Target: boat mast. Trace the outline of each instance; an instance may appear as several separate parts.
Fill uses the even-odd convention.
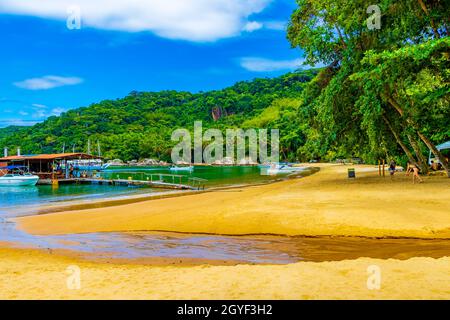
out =
[[[90,156],[91,152],[91,143],[89,138],[88,140],[88,147],[87,154],[89,154]]]
[[[97,141],[98,149],[98,156],[101,157],[101,149],[99,140]]]

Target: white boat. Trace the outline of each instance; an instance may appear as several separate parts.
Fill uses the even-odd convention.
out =
[[[294,167],[288,164],[274,164],[269,167],[261,168],[261,174],[264,175],[269,175],[286,174],[290,174],[300,172],[306,169],[304,168],[306,167]]]
[[[107,169],[112,165],[110,164],[105,164],[100,160],[75,160],[73,161],[68,161],[67,164],[70,167],[68,168],[73,167],[74,170],[81,171],[102,171]]]
[[[13,166],[9,166],[11,167],[2,168],[8,170],[8,173],[0,177],[0,187],[7,187],[28,186],[34,186],[39,182],[39,177],[35,175],[30,174],[25,167]]]
[[[183,167],[173,166],[175,167],[170,167],[170,171],[181,172],[179,171],[186,172],[190,172],[194,171],[194,167],[192,166],[187,167]]]

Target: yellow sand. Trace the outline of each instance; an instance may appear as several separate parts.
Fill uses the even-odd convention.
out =
[[[434,177],[425,179],[425,184],[415,185],[401,174],[393,180],[378,178],[372,167],[357,166],[357,180],[347,180],[345,166],[323,166],[322,171],[311,177],[268,185],[144,202],[115,207],[53,214],[18,219],[21,228],[33,233],[48,234],[107,231],[159,230],[200,233],[237,234],[264,233],[298,235],[404,236],[430,238],[450,238],[450,201],[448,194],[450,179]],[[206,266],[154,266],[131,264],[90,262],[40,251],[15,249],[0,249],[0,299],[190,299],[450,299],[450,256],[437,259],[420,257],[404,261],[361,258],[356,260],[317,263],[303,262],[280,266],[270,265]],[[379,266],[381,271],[381,290],[367,289],[367,268],[372,265]],[[77,265],[81,271],[81,290],[67,289],[67,267]]]
[[[112,207],[26,217],[17,220],[20,228],[35,234],[57,234],[114,231],[149,231],[153,230],[197,233],[234,234],[333,235],[381,237],[386,236],[399,237],[450,238],[450,198],[448,194],[450,186],[450,179],[439,177],[425,177],[425,183],[413,185],[411,178],[405,177],[404,173],[398,173],[394,179],[378,177],[377,169],[372,166],[356,166],[357,180],[347,180],[347,165],[322,165],[321,171],[313,176],[268,185],[199,194],[167,199],[163,199]]]
[[[365,258],[349,261],[314,263],[299,263],[281,266],[253,266],[247,265],[231,266],[161,267],[130,265],[116,265],[85,262],[74,259],[31,250],[0,249],[0,299],[450,299],[450,258],[433,259],[429,258],[414,258],[406,261],[369,259]],[[381,290],[369,290],[367,286],[368,277],[367,268],[372,265],[379,265],[381,273]],[[81,290],[70,290],[67,284],[68,277],[67,268],[76,265],[81,271]]]

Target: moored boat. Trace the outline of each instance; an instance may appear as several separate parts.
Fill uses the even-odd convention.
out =
[[[179,171],[184,172],[192,172],[194,171],[194,167],[192,166],[184,167],[172,166],[174,167],[170,167],[170,171],[181,172]]]
[[[269,167],[261,167],[261,174],[264,175],[269,175],[286,174],[290,174],[300,172],[306,169],[304,168],[306,167],[295,167],[288,164],[274,164]]]
[[[76,160],[72,161],[68,161],[67,164],[69,167],[73,167],[74,170],[81,171],[102,171],[107,169],[112,165],[110,164],[104,164],[103,161],[99,160]]]
[[[0,177],[0,187],[7,187],[28,186],[34,186],[39,182],[39,177],[28,172],[28,168],[20,166],[9,166],[1,169],[8,172]]]

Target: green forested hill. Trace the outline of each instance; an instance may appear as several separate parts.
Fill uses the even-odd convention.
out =
[[[5,138],[21,131],[26,130],[26,128],[21,126],[11,126],[4,128],[0,128],[0,141]]]
[[[154,157],[169,161],[171,148],[174,144],[170,140],[171,133],[178,128],[193,128],[194,121],[202,120],[205,128],[212,127],[221,129],[246,126],[258,128],[262,125],[272,127],[291,127],[297,115],[296,111],[303,88],[313,79],[317,71],[311,70],[291,73],[272,79],[258,79],[246,82],[240,82],[226,89],[195,94],[187,92],[168,91],[158,92],[133,92],[123,99],[103,101],[90,106],[68,111],[57,117],[51,117],[44,122],[21,130],[12,127],[0,130],[0,146],[6,146],[13,150],[17,147],[21,147],[24,153],[44,153],[61,152],[65,144],[66,150],[86,151],[89,138],[92,142],[94,150],[98,140],[104,156],[110,159],[118,158],[128,160]],[[295,152],[302,139],[302,135],[292,135],[293,130],[289,129],[281,132],[284,143],[283,151],[286,158],[296,159]],[[285,126],[279,121],[286,122]]]

